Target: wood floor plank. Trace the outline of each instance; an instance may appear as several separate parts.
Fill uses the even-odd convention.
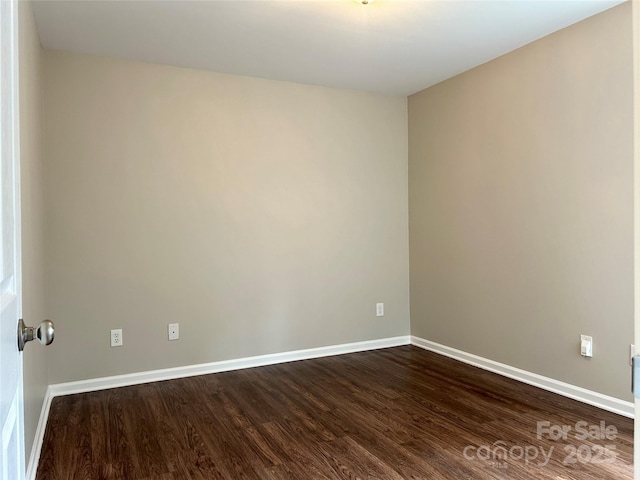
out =
[[[36,480],[88,480],[331,479],[359,478],[453,480],[607,480],[632,479],[634,421],[491,373],[412,346],[399,347],[188,378],[56,398],[52,402]],[[576,438],[577,423],[613,426],[618,430],[613,439]],[[573,430],[565,439],[555,439],[537,431],[539,421]],[[605,446],[610,449],[606,459],[601,455]]]
[[[88,400],[84,395],[73,395],[63,399],[54,399],[50,411],[50,418],[54,420],[56,427],[52,427],[57,439],[64,443],[69,442],[73,444],[74,448],[57,451],[47,448],[54,439],[48,439],[45,450],[41,456],[41,463],[53,463],[52,468],[45,471],[40,478],[47,479],[54,479],[59,478],[72,479],[91,478],[92,462],[90,415]]]
[[[320,443],[319,447],[325,463],[339,478],[346,479],[360,478],[390,480],[402,480],[402,478],[391,466],[385,463],[349,437],[342,438]]]

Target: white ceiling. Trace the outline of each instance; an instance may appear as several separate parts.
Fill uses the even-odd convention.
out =
[[[109,56],[265,78],[399,95],[408,95],[481,64],[532,41],[618,4],[623,0],[579,0],[424,0],[420,1],[380,0],[365,6],[353,0],[315,1],[303,0],[275,1],[265,0],[183,1],[35,1],[34,9],[42,46],[46,48]]]

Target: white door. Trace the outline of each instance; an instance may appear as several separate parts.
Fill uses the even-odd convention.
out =
[[[17,346],[17,324],[21,311],[19,192],[18,69],[17,1],[0,0],[0,102],[1,106],[0,125],[0,234],[2,246],[0,252],[0,430],[1,435],[0,466],[0,480],[22,480],[24,476],[23,409],[22,384],[22,358]]]

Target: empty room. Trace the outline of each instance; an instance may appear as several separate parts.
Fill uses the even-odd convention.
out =
[[[0,5],[2,130],[0,300],[1,480],[406,479],[610,480],[634,478],[634,387],[640,396],[640,360],[636,364],[635,307],[639,303],[640,172],[640,7],[631,1],[458,0],[210,1],[31,1],[1,0]]]

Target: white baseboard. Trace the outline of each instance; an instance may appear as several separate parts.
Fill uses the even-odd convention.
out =
[[[34,438],[34,440],[26,469],[25,480],[35,480],[43,442],[47,422],[49,415],[52,398],[50,386],[46,391]]]
[[[193,365],[120,375],[51,385],[50,389],[53,397],[63,395],[75,394],[146,383],[242,369],[337,355],[391,347],[410,344],[410,336],[399,336],[390,338],[315,348],[250,357]]]
[[[411,335],[411,344],[419,347],[483,369],[569,398],[630,418],[634,418],[634,403],[623,400],[586,389],[530,372],[462,351]]]

